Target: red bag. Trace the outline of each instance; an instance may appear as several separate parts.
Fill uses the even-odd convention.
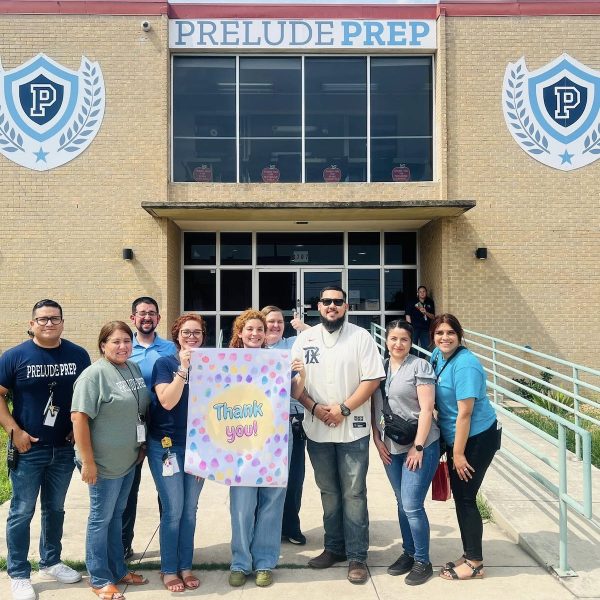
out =
[[[435,473],[432,482],[432,500],[437,501],[446,501],[450,499],[451,495],[449,472],[448,465],[446,460],[441,460]]]

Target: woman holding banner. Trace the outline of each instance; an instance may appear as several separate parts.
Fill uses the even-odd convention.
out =
[[[156,396],[151,402],[148,448],[149,465],[159,496],[162,508],[160,525],[161,578],[166,589],[172,592],[183,592],[187,589],[194,590],[200,585],[200,580],[191,572],[192,564],[198,499],[205,480],[183,472],[187,431],[188,397],[188,373],[192,349],[202,346],[206,333],[206,323],[199,314],[183,314],[173,324],[171,330],[172,338],[178,349],[178,353],[172,356],[158,358],[154,366],[152,376],[152,386]]]
[[[272,570],[276,567],[280,553],[282,518],[286,492],[286,488],[278,487],[265,487],[231,486],[230,491],[230,506],[232,537],[231,545],[232,557],[229,584],[233,587],[239,587],[245,584],[248,575],[254,570],[256,574],[255,582],[258,587],[268,587],[273,581]],[[230,344],[230,348],[243,348],[256,349],[265,347],[267,324],[265,316],[259,311],[248,309],[238,316],[234,322]],[[304,386],[304,369],[301,361],[294,361],[291,368],[298,372],[292,383],[300,394]]]

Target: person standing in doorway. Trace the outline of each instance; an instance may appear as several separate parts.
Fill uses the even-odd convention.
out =
[[[433,299],[429,297],[427,288],[422,284],[418,289],[416,301],[408,304],[406,308],[406,321],[412,325],[414,332],[413,342],[421,348],[428,349],[430,345],[430,335],[429,331],[432,322],[435,317],[435,305]]]
[[[132,352],[130,360],[138,364],[148,390],[151,390],[152,373],[154,365],[159,358],[176,354],[177,350],[173,342],[163,339],[156,333],[156,329],[161,319],[158,304],[154,298],[147,296],[143,296],[133,300],[130,319],[136,330],[134,334]],[[125,559],[131,558],[134,552],[132,547],[137,509],[137,504],[143,461],[136,466],[133,482],[123,517],[122,536]]]

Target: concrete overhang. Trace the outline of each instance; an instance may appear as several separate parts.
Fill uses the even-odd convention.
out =
[[[204,228],[226,222],[230,226],[238,223],[246,227],[253,223],[263,223],[266,229],[278,223],[282,225],[312,225],[320,229],[343,224],[352,229],[363,225],[381,223],[390,226],[392,221],[396,226],[400,221],[408,226],[419,227],[434,219],[459,216],[476,205],[474,200],[437,200],[391,201],[376,201],[329,202],[325,201],[247,202],[228,201],[219,203],[215,202],[190,201],[184,202],[158,202],[146,201],[142,202],[142,208],[155,217],[171,219],[184,229],[190,228],[195,223],[202,224]]]

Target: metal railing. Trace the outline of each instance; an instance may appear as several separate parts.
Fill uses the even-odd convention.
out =
[[[559,504],[559,566],[554,569],[559,576],[571,576],[575,574],[568,566],[567,536],[568,532],[568,508],[583,516],[596,528],[600,528],[592,513],[592,446],[591,433],[581,425],[584,421],[592,425],[600,425],[600,421],[587,410],[600,408],[598,403],[580,394],[583,387],[593,393],[600,392],[600,387],[580,378],[583,372],[589,378],[600,377],[599,371],[547,355],[534,350],[469,330],[465,330],[470,348],[481,361],[486,371],[492,378],[486,382],[495,408],[498,413],[549,443],[558,451],[558,459],[554,460],[545,452],[535,448],[532,444],[504,428],[504,435],[521,448],[558,473],[558,485],[504,446],[499,452],[518,469],[528,475],[557,497]],[[576,445],[576,456],[582,463],[582,497],[577,499],[568,493],[567,462],[569,453],[567,447],[567,435],[569,431],[574,433]],[[544,417],[556,425],[558,433],[555,437],[531,424],[517,413],[518,407],[525,408]],[[383,356],[385,352],[384,328],[372,323],[371,332]],[[549,376],[558,378],[572,386],[569,390],[550,383]],[[552,367],[534,362],[533,356],[554,363]],[[413,345],[422,355],[431,356],[431,351]],[[524,377],[525,383],[516,381],[510,375]],[[570,370],[571,375],[564,375],[559,368]],[[530,399],[518,394],[519,390],[530,395]],[[531,370],[538,370],[543,376],[532,375]],[[518,355],[510,350],[525,354],[527,358]],[[507,399],[513,406],[507,407]],[[517,366],[529,369],[525,371]]]

